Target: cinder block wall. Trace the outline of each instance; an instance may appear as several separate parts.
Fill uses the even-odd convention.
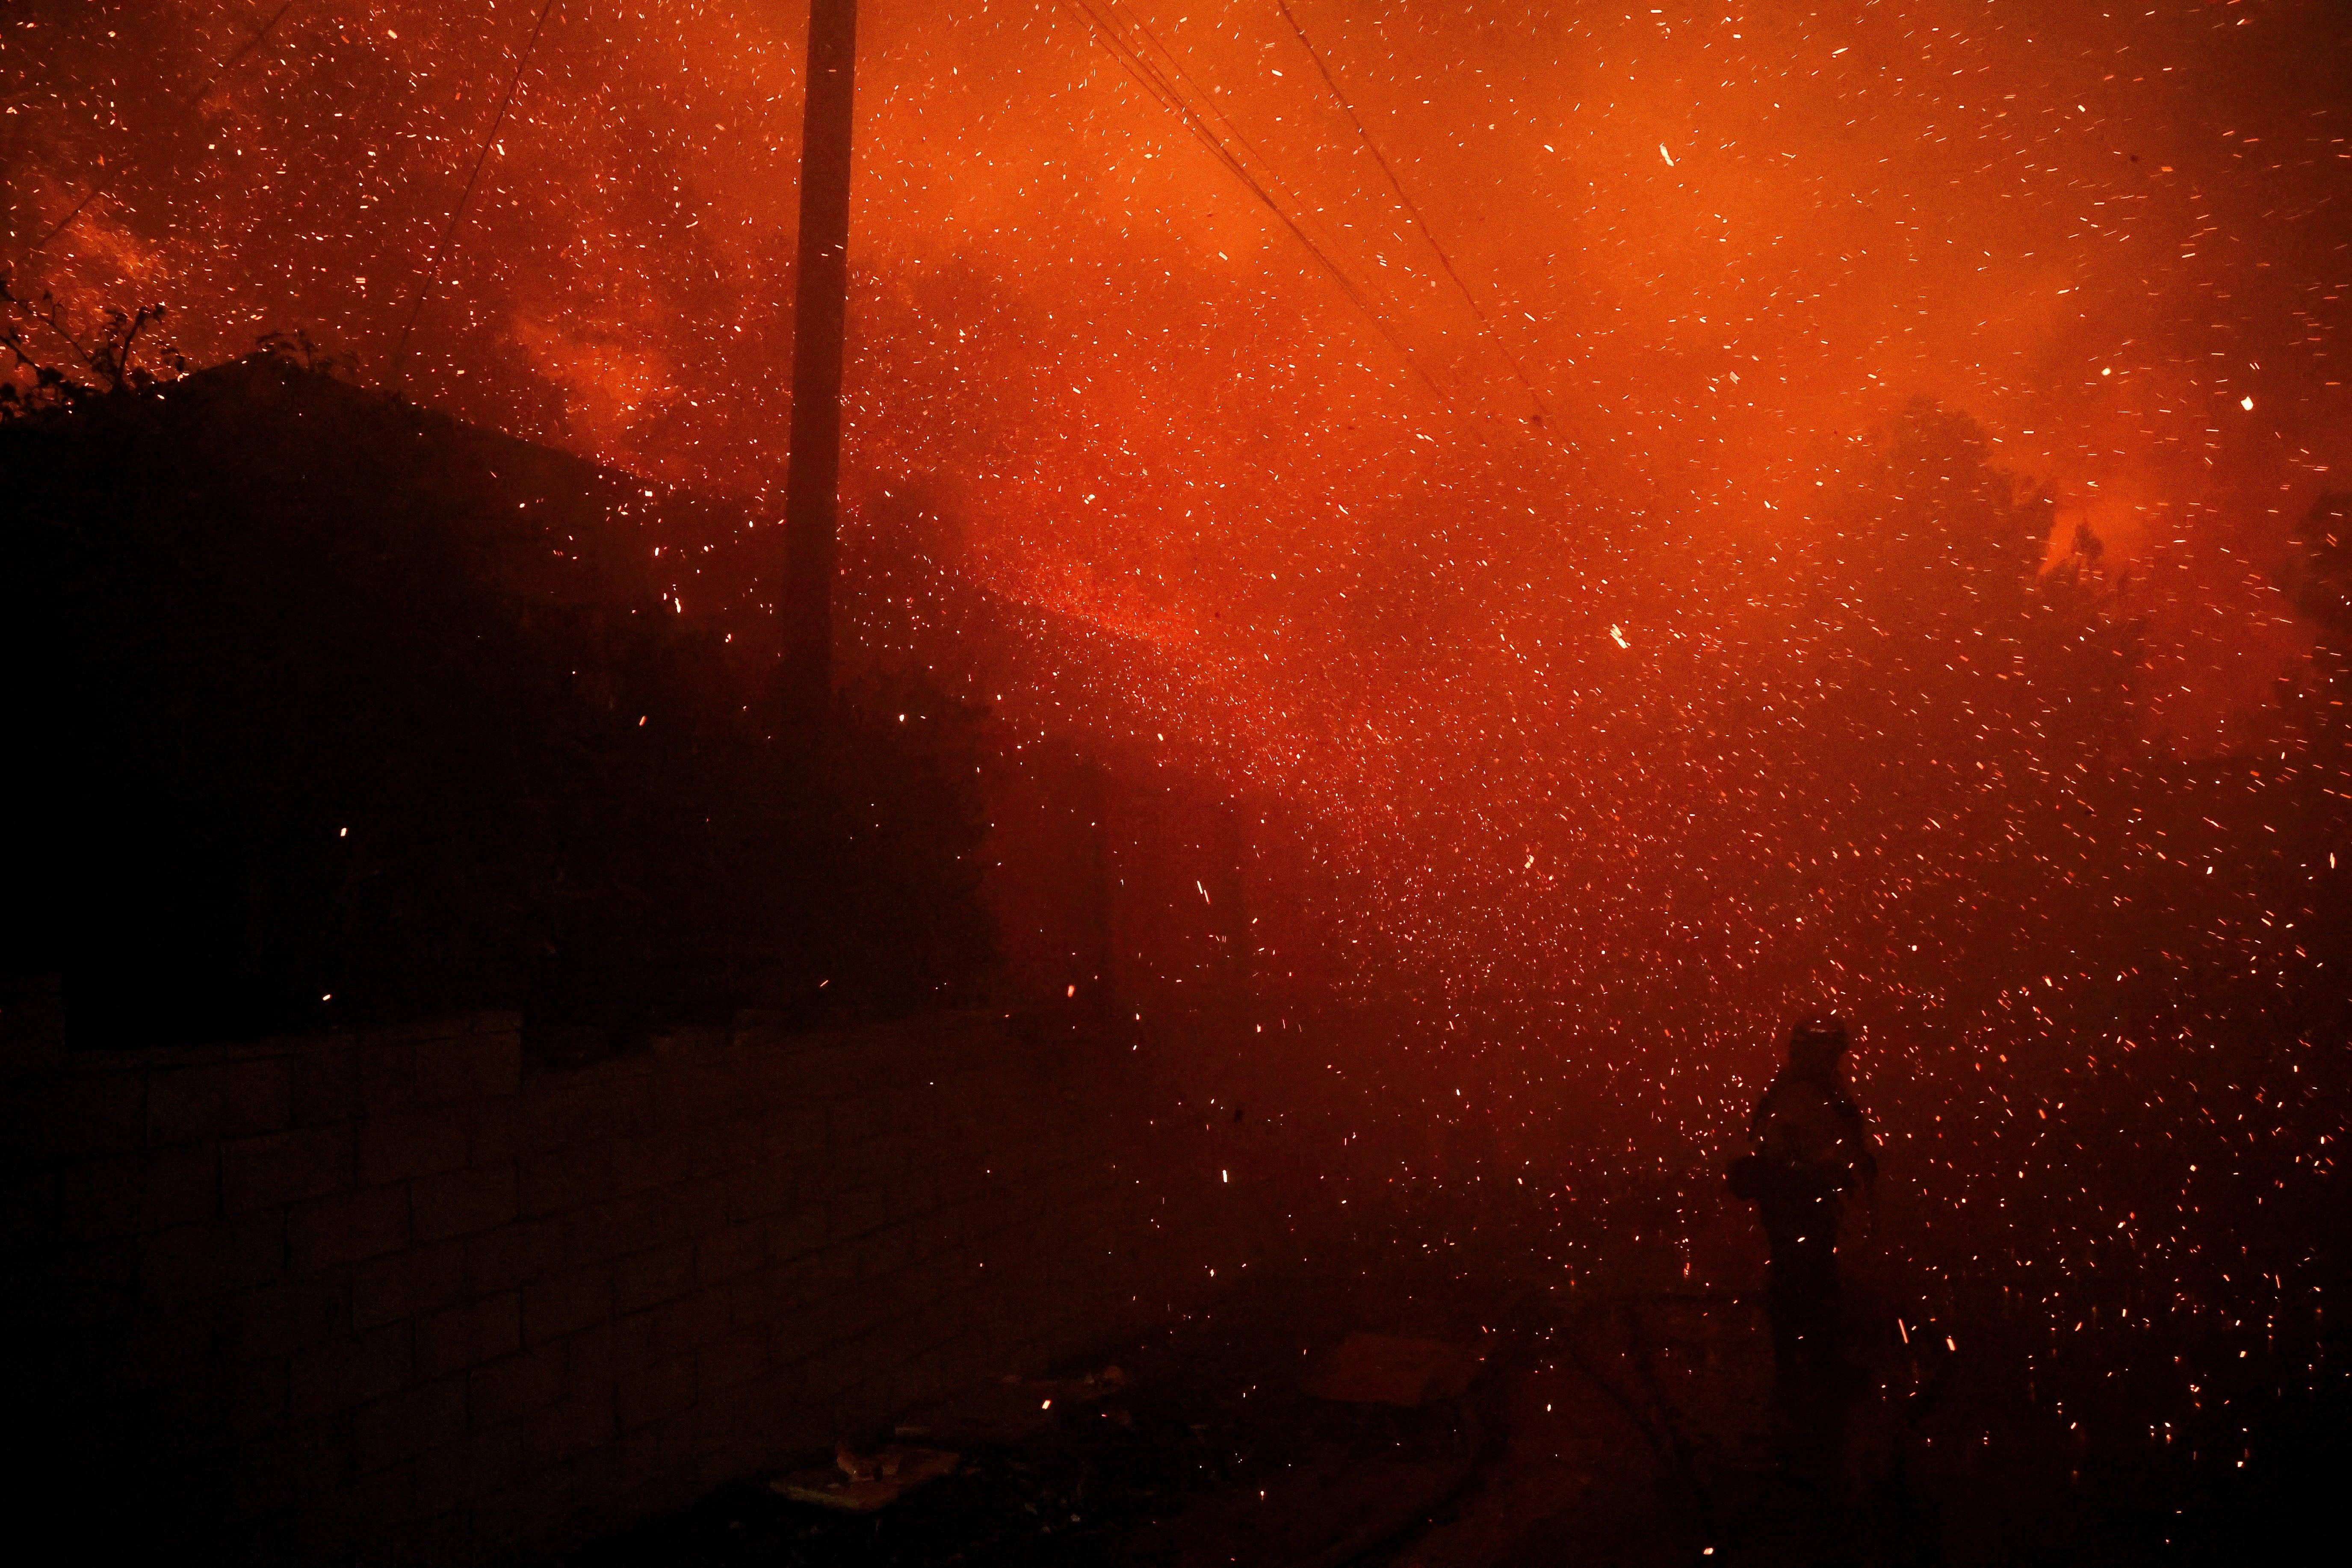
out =
[[[244,1563],[499,1562],[541,1556],[875,1425],[932,1394],[1004,1372],[1039,1370],[1174,1310],[1215,1261],[1240,1264],[1254,1244],[1195,1123],[1147,1131],[1116,1069],[1075,1038],[1025,1039],[1002,1019],[951,1016],[830,1036],[683,1035],[647,1056],[568,1072],[525,1071],[510,1015],[403,1032],[118,1055],[65,1051],[18,1006],[8,1018],[6,1194],[14,1426],[41,1451],[26,1495],[90,1555],[170,1542],[177,1557]]]

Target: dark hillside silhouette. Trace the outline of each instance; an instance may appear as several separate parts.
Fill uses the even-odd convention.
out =
[[[632,478],[358,388],[281,356],[259,354],[147,392],[100,397],[0,426],[0,465],[11,490],[6,617],[19,692],[7,970],[63,974],[73,1037],[85,1045],[225,1037],[487,1005],[520,1005],[537,1047],[559,1055],[604,1050],[655,1024],[757,1005],[797,1016],[897,1010],[968,996],[992,961],[977,891],[982,820],[973,779],[971,716],[918,686],[850,692],[825,734],[772,741],[717,623],[681,615],[653,574],[661,522]]]

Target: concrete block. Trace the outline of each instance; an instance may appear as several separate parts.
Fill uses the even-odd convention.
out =
[[[748,1116],[704,1130],[687,1142],[691,1152],[690,1174],[698,1176],[727,1175],[759,1166],[765,1157],[768,1132],[761,1118]]]
[[[837,1149],[828,1168],[841,1185],[855,1187],[888,1184],[913,1171],[926,1169],[939,1158],[936,1145],[926,1140],[896,1133],[871,1138],[855,1145]]]
[[[685,1295],[652,1309],[655,1321],[655,1358],[661,1361],[688,1354],[727,1334],[734,1325],[731,1292],[719,1289],[706,1289]]]
[[[531,1215],[572,1214],[609,1199],[614,1192],[611,1147],[604,1143],[586,1143],[522,1157],[520,1165],[520,1212]]]
[[[828,1209],[821,1204],[809,1204],[770,1218],[765,1225],[767,1257],[772,1264],[786,1264],[814,1253],[824,1246],[833,1229]]]
[[[301,1127],[352,1121],[359,1113],[359,1063],[356,1047],[347,1042],[331,1042],[304,1050],[288,1058],[290,1089],[290,1125]]]
[[[833,1247],[803,1256],[788,1264],[774,1266],[771,1272],[784,1287],[793,1292],[793,1300],[802,1303],[847,1299],[858,1289],[855,1254],[847,1247]]]
[[[803,1099],[766,1119],[764,1145],[766,1155],[795,1169],[822,1160],[829,1145],[829,1122],[823,1104]]]
[[[861,1099],[832,1099],[826,1103],[827,1143],[836,1151],[845,1152],[890,1130],[890,1124],[879,1108]]]
[[[229,1292],[252,1289],[280,1279],[286,1268],[284,1217],[282,1212],[271,1211],[174,1228],[144,1236],[139,1239],[139,1284],[142,1303],[151,1305],[216,1299]]]
[[[567,1386],[577,1395],[614,1386],[621,1378],[642,1370],[655,1362],[656,1312],[649,1310],[614,1319],[584,1329],[564,1340]]]
[[[677,1298],[695,1288],[695,1249],[692,1241],[677,1241],[620,1257],[614,1266],[616,1312],[626,1314]]]
[[[534,1345],[613,1318],[613,1274],[610,1265],[598,1264],[524,1286],[522,1292],[522,1328],[525,1345]]]
[[[466,1103],[461,1109],[468,1130],[468,1161],[474,1166],[520,1162],[527,1152],[524,1146],[521,1096],[501,1095]]]
[[[415,1381],[411,1325],[402,1322],[342,1336],[291,1357],[288,1368],[289,1415],[298,1421],[349,1414],[362,1405],[394,1394]]]
[[[827,1241],[837,1242],[853,1238],[879,1227],[902,1210],[895,1208],[889,1193],[879,1186],[847,1189],[833,1194],[827,1206]]]
[[[962,1255],[972,1237],[971,1212],[967,1205],[956,1205],[935,1209],[915,1216],[910,1222],[914,1231],[917,1258],[946,1259]]]
[[[352,1419],[354,1468],[361,1477],[400,1464],[427,1451],[461,1443],[467,1435],[467,1379],[451,1376],[405,1390],[359,1406]]]
[[[295,1354],[349,1334],[350,1311],[348,1288],[343,1279],[329,1277],[284,1281],[239,1295],[223,1303],[215,1311],[217,1357],[229,1365]]]
[[[134,1234],[211,1220],[220,1213],[217,1146],[199,1145],[76,1163],[60,1172],[58,1184],[59,1226],[68,1236],[93,1239]]]
[[[508,1291],[422,1316],[415,1321],[415,1356],[418,1375],[426,1380],[466,1370],[516,1353],[520,1348],[520,1293]]]
[[[339,1124],[277,1132],[226,1142],[220,1148],[223,1207],[231,1214],[279,1205],[349,1188],[354,1184],[353,1133],[347,1124]]]
[[[730,1321],[738,1325],[770,1324],[804,1302],[775,1268],[764,1268],[736,1279],[721,1288],[730,1301]]]
[[[767,1257],[767,1226],[757,1222],[726,1225],[696,1238],[696,1277],[698,1283],[707,1286],[724,1282],[764,1266]]]
[[[688,1177],[693,1163],[691,1137],[667,1127],[662,1132],[649,1136],[615,1140],[611,1146],[614,1191],[618,1194],[629,1194],[683,1182]]]
[[[487,1293],[517,1289],[528,1283],[554,1276],[567,1267],[563,1226],[554,1220],[519,1220],[478,1233],[468,1240],[468,1284],[473,1292]]]
[[[285,1129],[291,1115],[291,1074],[284,1059],[254,1059],[157,1069],[149,1076],[146,1100],[147,1142],[158,1146],[243,1137]]]
[[[828,1438],[829,1426],[813,1441],[802,1435],[801,1423],[804,1393],[797,1369],[771,1363],[767,1369],[743,1383],[709,1393],[703,1398],[715,1408],[718,1428],[730,1444],[745,1440],[757,1445],[761,1455],[751,1463],[729,1472],[730,1479],[790,1463]]]
[[[592,1071],[566,1080],[535,1079],[531,1090],[524,1094],[521,1113],[523,1147],[534,1152],[638,1135],[650,1130],[652,1096],[649,1081],[642,1072]]]
[[[541,1415],[539,1426],[557,1459],[566,1462],[614,1442],[618,1434],[614,1397],[601,1388],[593,1394],[583,1394],[570,1396]]]
[[[415,1040],[396,1034],[364,1036],[355,1048],[359,1079],[359,1102],[364,1112],[374,1117],[404,1112],[417,1102]]]
[[[518,1093],[520,1086],[520,1053],[519,1034],[489,1033],[417,1041],[413,1057],[416,1091],[421,1103],[471,1100]]]
[[[615,1392],[615,1411],[618,1428],[624,1435],[631,1433],[685,1409],[695,1402],[696,1367],[692,1358],[686,1357],[657,1364],[621,1379]]]
[[[466,1379],[470,1423],[477,1428],[492,1427],[555,1403],[566,1391],[566,1352],[564,1345],[549,1342],[474,1368]]]
[[[847,1245],[855,1275],[863,1281],[896,1273],[916,1260],[915,1232],[909,1225],[897,1223],[865,1234]]]
[[[681,1131],[695,1131],[730,1121],[746,1114],[745,1086],[739,1078],[720,1066],[673,1062],[658,1077],[656,1101],[662,1128]]]
[[[353,1326],[362,1329],[452,1306],[467,1296],[467,1251],[463,1241],[454,1240],[421,1246],[358,1264],[352,1273],[352,1303]]]
[[[368,1117],[358,1124],[358,1182],[362,1187],[463,1169],[469,1161],[467,1129],[462,1118],[446,1110]]]
[[[659,1225],[656,1194],[647,1193],[610,1199],[571,1214],[565,1221],[566,1257],[574,1263],[584,1263],[643,1250],[675,1238],[663,1233]]]
[[[770,1370],[770,1336],[761,1329],[738,1329],[705,1345],[697,1355],[697,1385],[700,1398],[709,1399],[719,1391],[740,1385]]]
[[[664,1239],[698,1237],[717,1230],[727,1223],[727,1190],[724,1177],[687,1179],[654,1191],[657,1226]]]
[[[793,1172],[780,1161],[762,1159],[757,1163],[719,1173],[728,1185],[724,1204],[725,1218],[741,1221],[761,1220],[793,1205],[800,1187]]]
[[[877,1349],[863,1335],[836,1341],[803,1358],[801,1370],[810,1396],[821,1401],[841,1399],[873,1373]]]
[[[971,1301],[958,1294],[930,1295],[908,1309],[910,1340],[925,1348],[925,1353],[936,1355],[971,1327]]]
[[[310,1273],[386,1254],[409,1246],[411,1239],[409,1199],[405,1183],[341,1193],[291,1205],[286,1215],[289,1268],[296,1274]]]
[[[410,1184],[413,1218],[418,1241],[431,1241],[480,1231],[514,1220],[517,1213],[517,1175],[512,1166],[494,1166],[478,1169],[462,1169],[418,1178]]]
[[[778,1316],[772,1323],[772,1354],[778,1364],[807,1364],[826,1349],[867,1331],[872,1320],[863,1301],[839,1297],[808,1302]]]

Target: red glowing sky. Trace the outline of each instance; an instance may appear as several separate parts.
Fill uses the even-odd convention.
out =
[[[1462,824],[1444,853],[1400,852],[1383,917],[1479,972],[1518,962],[1455,911],[1493,897],[1476,865],[1517,866],[1568,799],[1649,791],[1568,835],[1601,866],[1684,818],[1723,772],[1703,756],[1675,782],[1641,713],[1709,674],[1706,658],[1773,592],[1825,476],[1906,398],[1925,394],[1975,416],[2000,462],[2101,533],[2158,619],[2142,717],[2152,737],[2192,754],[2240,748],[2303,639],[2267,577],[2285,529],[2352,461],[2344,369],[2352,28],[2326,3],[2023,4],[2023,0],[1610,8],[1296,3],[1291,6],[1465,284],[1457,290],[1276,4],[1094,3],[1097,18],[1165,47],[1154,58],[1367,302],[1370,314],[1118,62],[1069,4],[867,0],[862,22],[846,492],[853,538],[920,510],[953,542],[957,570],[1003,594],[1120,632],[1193,686],[1111,671],[1157,723],[1240,754],[1240,771],[1344,811],[1360,835],[1410,834],[1441,803]],[[278,0],[30,1],[12,8],[5,43],[9,254],[19,291],[51,287],[74,308],[167,300],[181,348],[209,360],[295,325],[424,402],[676,482],[765,496],[782,467],[803,8],[779,0],[557,0],[400,366],[393,353],[538,10],[537,0],[293,0],[257,47],[197,93],[278,8]],[[45,248],[29,247],[96,184],[100,195]],[[1527,963],[1562,950],[1574,925],[1530,937]]]
[[[1275,5],[1097,7],[1118,26],[1146,26],[1257,156],[1250,164],[1381,309],[1400,354],[1254,197],[1135,84],[1067,5],[866,5],[861,67],[852,496],[912,484],[966,520],[980,567],[1001,588],[1114,623],[1196,643],[1217,605],[1253,629],[1301,611],[1279,583],[1338,579],[1399,532],[1445,540],[1450,518],[1494,511],[1534,556],[1566,554],[1565,537],[1632,540],[1646,510],[1757,554],[1788,524],[1832,444],[1917,392],[1967,409],[1997,437],[1999,453],[2129,556],[2261,539],[2351,458],[2339,343],[2346,279],[2347,30],[2327,5],[1869,5],[1652,9],[1304,5],[1295,9],[1496,331],[1482,333]],[[12,261],[78,303],[166,298],[200,357],[298,323],[380,379],[537,5],[298,3],[190,111],[184,101],[278,8],[275,2],[128,6],[57,0],[19,8],[8,41]],[[777,468],[797,122],[798,6],[557,4],[403,367],[415,396],[671,479],[751,490]],[[105,193],[38,256],[23,250],[97,180]],[[1507,350],[1553,416],[1538,437]]]

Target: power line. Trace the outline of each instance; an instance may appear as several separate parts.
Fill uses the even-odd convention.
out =
[[[1196,108],[1139,44],[1097,9],[1094,0],[1069,0],[1089,23],[1097,37],[1134,80],[1171,112],[1219,163],[1268,208],[1403,359],[1418,379],[1444,397],[1410,348],[1329,250],[1306,230],[1307,204],[1280,176],[1275,166],[1243,136],[1147,25],[1135,23],[1132,29],[1166,58],[1179,77],[1204,99],[1206,110]],[[1268,179],[1301,210],[1295,218],[1234,148],[1237,146],[1267,169]],[[1208,121],[1213,114],[1227,130],[1223,136]],[[1116,9],[1119,0],[1106,0],[1109,8]]]
[[[1303,231],[1306,202],[1279,177],[1270,163],[1238,131],[1148,26],[1138,21],[1127,26],[1149,42],[1201,99],[1205,108],[1196,108],[1142,47],[1097,10],[1091,0],[1075,0],[1130,73],[1180,118],[1192,134],[1283,223],[1393,345],[1409,353],[1392,333],[1370,299],[1335,258],[1329,247]],[[1267,168],[1269,179],[1301,212],[1296,220],[1244,162],[1244,153]],[[1223,133],[1209,121],[1212,116],[1224,127]],[[1119,0],[1108,0],[1108,8],[1116,12]]]
[[[403,381],[405,349],[426,299],[437,282],[445,255],[457,226],[474,193],[489,150],[507,114],[523,73],[556,1],[544,0],[530,33],[491,121],[483,136],[465,188],[434,248],[426,277],[416,296],[393,356],[392,381],[396,387]]]
[[[182,115],[198,106],[225,76],[263,43],[297,0],[285,0],[244,43],[218,64],[192,94],[177,107]],[[95,181],[76,205],[27,249],[26,256],[39,253],[68,228],[106,189],[114,176],[110,174]]]
[[[1275,0],[1280,13],[1308,54],[1328,89],[1351,121],[1358,134],[1421,234],[1437,258],[1445,273],[1470,309],[1485,332],[1535,403],[1539,415],[1549,413],[1543,398],[1467,286],[1443,245],[1438,240],[1340,86],[1328,64],[1289,7],[1286,0]]]

